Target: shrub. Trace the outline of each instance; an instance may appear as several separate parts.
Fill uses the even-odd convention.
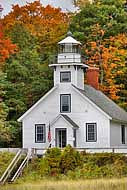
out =
[[[38,174],[39,172],[40,176],[45,177],[43,176],[48,176],[50,172],[50,168],[48,160],[44,158],[41,158],[43,159],[39,159],[41,160],[39,161],[37,169],[38,169]]]
[[[93,163],[100,167],[106,165],[111,164],[115,164],[113,163],[117,160],[121,160],[125,163],[127,163],[127,159],[123,154],[107,153],[96,153],[92,154],[89,153],[85,154],[83,156],[84,163],[91,162],[95,162]]]
[[[47,150],[44,160],[45,159],[47,166],[48,168],[49,166],[49,171],[51,172],[49,172],[51,176],[55,176],[59,175],[60,171],[60,164],[61,154],[61,150],[58,148],[52,148]]]
[[[75,170],[76,167],[81,167],[83,164],[82,158],[79,152],[74,149],[69,145],[66,147],[65,148],[63,152],[62,151],[61,159],[60,163],[61,173],[65,173],[65,174],[70,170]]]
[[[127,164],[123,161],[124,160],[116,159],[113,165],[113,169],[114,173],[117,177],[127,176]]]
[[[54,148],[48,149],[45,155],[45,157],[32,159],[31,163],[29,164],[27,169],[25,169],[25,173],[24,173],[27,177],[27,179],[41,179],[46,177],[51,177],[59,179],[85,179],[102,178],[107,177],[105,178],[127,176],[127,158],[126,156],[122,154],[106,153],[96,153],[92,154],[84,152],[80,153],[74,149],[69,145],[68,146],[64,148],[63,152],[58,148]]]

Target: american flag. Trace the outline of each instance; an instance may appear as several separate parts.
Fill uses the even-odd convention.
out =
[[[51,142],[51,131],[50,124],[49,122],[49,126],[48,137],[48,141]]]

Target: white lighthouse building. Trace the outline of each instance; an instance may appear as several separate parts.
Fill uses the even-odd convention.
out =
[[[50,140],[51,147],[58,147],[63,148],[69,144],[73,147],[82,148],[106,148],[119,147],[123,148],[127,147],[127,113],[101,92],[98,89],[98,77],[99,71],[95,68],[90,68],[82,62],[81,51],[81,43],[73,38],[71,33],[69,32],[66,38],[59,42],[58,45],[59,50],[56,62],[49,65],[54,71],[54,87],[37,102],[17,120],[22,123],[23,137],[23,148],[35,148],[39,149],[44,148],[48,148],[49,142],[48,133],[49,135],[49,124],[50,126],[50,130],[51,142]],[[84,84],[84,70],[86,73],[86,68],[87,70],[86,75],[88,84]]]

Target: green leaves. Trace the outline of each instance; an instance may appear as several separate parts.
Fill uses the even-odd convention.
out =
[[[81,39],[83,43],[85,43],[89,40],[91,39],[91,27],[96,24],[99,24],[104,31],[105,29],[105,33],[104,38],[108,38],[110,36],[118,35],[119,33],[123,33],[127,31],[126,28],[127,30],[126,22],[127,24],[127,14],[124,9],[124,5],[123,1],[119,0],[117,2],[114,0],[110,1],[100,0],[102,1],[98,1],[98,3],[88,4],[76,15],[74,17],[70,26],[71,29],[76,37],[78,36],[77,33],[78,32],[82,34],[83,32],[84,34],[84,38],[82,38],[82,35],[79,35],[79,39]]]

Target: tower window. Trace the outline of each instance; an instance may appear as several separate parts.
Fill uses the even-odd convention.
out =
[[[69,94],[61,94],[60,97],[60,112],[71,112],[71,95]]]
[[[67,71],[69,72],[60,72],[60,82],[71,82],[71,72]]]
[[[97,124],[95,123],[86,123],[86,141],[89,142],[96,142],[97,140]]]

